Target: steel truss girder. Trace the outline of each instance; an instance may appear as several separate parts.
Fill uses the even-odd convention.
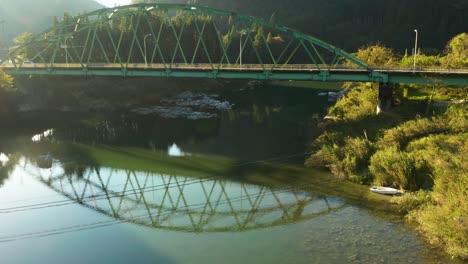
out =
[[[301,79],[327,80],[343,79],[324,77],[343,59],[351,63],[353,68],[366,71],[369,78],[362,77],[349,79],[348,82],[356,79],[368,81],[388,82],[388,76],[384,73],[376,72],[367,64],[348,53],[314,37],[292,29],[249,16],[202,6],[178,4],[136,4],[112,8],[105,8],[71,18],[33,37],[22,45],[13,49],[8,55],[14,62],[22,51],[45,47],[33,56],[36,64],[42,64],[49,69],[46,74],[55,74],[54,65],[64,58],[79,63],[83,69],[82,74],[88,75],[88,66],[91,62],[100,63],[119,62],[122,68],[120,75],[131,76],[140,76],[140,72],[127,69],[132,59],[142,59],[147,56],[142,47],[141,35],[151,34],[150,64],[159,57],[166,69],[165,77],[185,75],[171,70],[174,63],[198,64],[197,57],[204,57],[211,66],[213,73],[193,74],[207,76],[211,78],[217,78],[224,75],[236,78],[244,78],[250,74],[217,73],[223,63],[236,64],[242,61],[241,53],[234,55],[235,51],[231,29],[238,32],[242,50],[250,52],[250,59],[263,66],[264,73],[250,75],[263,79],[277,76],[287,79],[284,74],[268,74],[269,71],[273,71],[286,65],[294,65],[291,59],[301,56],[317,69],[321,71],[322,78],[314,77],[301,77]],[[187,41],[183,42],[184,29],[192,25],[195,36],[194,47],[184,51]],[[260,34],[260,30],[277,34],[278,38],[288,38],[287,45],[281,44],[279,40],[274,44],[269,43],[264,33]],[[130,22],[131,32],[112,32],[111,26],[122,21]],[[161,45],[162,38],[172,39],[172,50],[162,50]],[[227,17],[232,18],[232,27],[220,25],[218,19],[225,21]],[[228,43],[223,43],[223,35],[221,27],[228,28]],[[159,26],[151,25],[151,18],[159,19]],[[327,52],[333,60],[328,64],[323,52]],[[104,47],[103,38],[109,39],[110,45]],[[175,24],[181,16],[182,25],[176,28]],[[61,71],[65,74],[76,75],[74,71]],[[21,61],[15,64],[15,68],[23,68]],[[44,57],[47,52],[53,52],[51,57]],[[241,31],[245,33],[244,44],[242,40]],[[78,37],[82,40],[81,47],[77,42]],[[128,51],[122,46],[129,43]],[[273,64],[270,68],[266,68],[265,64]],[[156,72],[150,76],[161,76]],[[165,36],[161,37],[161,32],[166,32]],[[99,58],[103,61],[92,61]],[[213,53],[214,48],[219,54]],[[212,39],[209,44],[206,39]],[[272,63],[265,63],[266,59]],[[192,49],[196,50],[190,55]],[[279,46],[275,50],[274,45]]]
[[[19,69],[9,68],[4,68],[5,73],[13,75],[44,75],[67,76],[117,76],[140,77],[181,78],[199,78],[222,79],[243,79],[272,80],[293,80],[316,81],[337,81],[374,82],[410,84],[434,84],[436,79],[438,84],[454,86],[467,86],[468,74],[457,74],[427,73],[391,72],[377,73],[373,75],[369,75],[366,71],[356,71],[352,72],[340,71],[321,71],[315,70],[308,72],[279,72],[263,71],[259,70],[255,71],[234,71],[192,70],[191,71],[172,69],[160,69],[156,70],[150,69],[101,69],[100,68],[55,68],[23,68]]]

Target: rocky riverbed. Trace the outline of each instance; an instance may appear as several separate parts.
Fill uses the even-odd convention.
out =
[[[133,108],[131,112],[144,115],[158,115],[165,118],[184,118],[193,120],[214,118],[218,116],[218,111],[227,111],[231,109],[233,105],[230,102],[220,99],[218,94],[195,93],[187,91],[174,96],[161,99],[160,104],[156,105]]]

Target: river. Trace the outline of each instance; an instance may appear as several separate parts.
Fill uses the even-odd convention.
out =
[[[317,125],[330,103],[314,89],[296,89],[276,87],[226,90],[220,95],[210,95],[209,99],[222,106],[214,109],[204,105],[197,105],[198,113],[193,117],[187,100],[168,100],[167,105],[179,104],[177,110],[158,107],[141,108],[129,113],[98,114],[46,113],[21,114],[14,125],[2,125],[0,133],[0,251],[2,263],[388,263],[458,263],[430,246],[393,210],[388,197],[370,193],[367,187],[335,180],[328,172],[303,168],[309,142],[318,130]]]

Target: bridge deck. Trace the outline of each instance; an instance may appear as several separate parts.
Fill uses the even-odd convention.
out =
[[[346,67],[340,64],[332,68],[326,65],[313,65],[307,64],[285,65],[261,64],[220,64],[216,65],[210,64],[155,64],[133,63],[126,64],[112,63],[108,64],[102,63],[93,63],[85,64],[71,63],[37,64],[33,63],[13,64],[9,63],[0,66],[7,73],[15,75],[63,75],[104,76],[138,76],[161,77],[223,78],[240,79],[283,80],[342,81],[375,82],[402,83],[428,84],[437,83],[449,85],[468,86],[468,69],[419,68],[415,70],[407,68],[395,68],[377,69],[373,72],[382,73],[382,76],[388,76],[388,80],[370,75],[371,71],[353,67]]]

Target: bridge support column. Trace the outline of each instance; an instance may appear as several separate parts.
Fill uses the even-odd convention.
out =
[[[392,104],[393,94],[393,87],[391,84],[385,83],[379,83],[379,90],[377,107],[376,112],[378,114],[390,110]]]

